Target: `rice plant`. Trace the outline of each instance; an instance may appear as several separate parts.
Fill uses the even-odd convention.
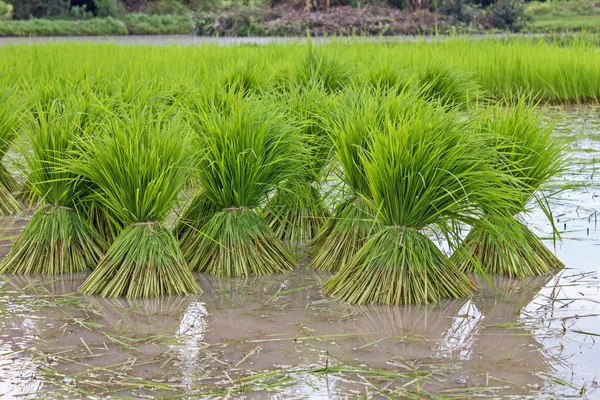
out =
[[[291,117],[301,126],[301,136],[304,146],[303,158],[301,167],[302,171],[296,175],[294,179],[289,179],[278,189],[273,197],[266,206],[266,219],[272,229],[279,238],[295,246],[301,245],[311,240],[320,230],[330,213],[321,195],[322,189],[321,183],[324,177],[326,168],[330,161],[330,156],[332,149],[332,143],[325,127],[325,113],[330,103],[326,94],[320,87],[313,86],[308,88],[296,88],[275,99],[289,105]]]
[[[9,215],[17,213],[21,210],[21,205],[12,194],[19,190],[18,184],[6,167],[2,162],[17,136],[17,132],[19,121],[19,103],[15,95],[11,94],[8,90],[2,90],[0,87],[0,215]]]
[[[42,202],[43,206],[34,214],[0,266],[0,272],[8,272],[20,274],[32,274],[37,273],[52,274],[71,273],[95,267],[107,247],[106,243],[83,216],[80,208],[90,195],[90,187],[83,182],[79,174],[67,171],[63,168],[70,154],[79,150],[79,142],[82,135],[81,124],[82,113],[77,112],[78,98],[62,102],[54,102],[48,106],[40,107],[37,111],[36,119],[28,124],[26,131],[31,150],[25,154],[25,159],[30,171],[28,181],[35,196]]]
[[[519,277],[543,274],[565,266],[520,219],[520,215],[527,212],[530,206],[537,204],[542,207],[552,226],[553,220],[547,197],[542,191],[544,185],[557,176],[563,171],[566,164],[564,145],[553,133],[551,125],[542,121],[542,115],[528,104],[528,98],[524,97],[507,108],[495,107],[486,113],[481,129],[490,136],[491,145],[497,149],[496,169],[515,177],[515,183],[504,188],[513,193],[504,213],[497,213],[487,210],[483,221],[474,225],[465,240],[453,255],[453,260],[463,271],[476,272],[478,264],[488,273]],[[488,227],[481,226],[484,222]]]
[[[286,90],[291,88],[298,87],[306,88],[312,86],[317,86],[322,88],[328,93],[332,93],[342,89],[351,83],[351,79],[354,73],[354,70],[350,63],[344,61],[341,57],[332,57],[328,55],[321,49],[315,48],[310,40],[309,40],[304,54],[299,62],[293,59],[290,60],[291,66],[286,69],[278,76],[277,83],[280,89]]]
[[[473,78],[472,74],[461,72],[451,68],[440,65],[429,65],[422,73],[419,80],[419,86],[424,97],[430,101],[439,102],[447,106],[464,107],[477,100],[481,94],[482,90]]]
[[[84,293],[100,295],[106,297],[123,297],[132,298],[190,294],[201,291],[185,260],[175,237],[165,225],[165,220],[189,177],[195,153],[190,151],[191,137],[180,115],[152,104],[146,105],[138,104],[105,120],[100,127],[100,134],[85,139],[84,149],[77,160],[70,163],[69,168],[79,172],[97,188],[95,200],[117,218],[124,228],[118,235],[92,273],[79,289]]]
[[[251,274],[261,275],[292,270],[296,260],[295,256],[284,246],[270,229],[264,217],[261,209],[269,194],[281,183],[298,173],[302,150],[297,127],[273,102],[252,97],[244,98],[237,94],[229,94],[224,110],[213,105],[208,113],[199,116],[202,120],[203,132],[201,148],[203,152],[197,167],[202,193],[217,209],[200,230],[181,241],[181,246],[188,262],[194,270],[221,276],[247,276]],[[195,204],[202,204],[203,200]]]
[[[472,222],[478,213],[476,199],[486,196],[491,205],[503,194],[491,184],[496,182],[496,172],[486,164],[489,154],[479,135],[465,135],[473,129],[454,112],[447,112],[443,107],[422,102],[415,103],[396,121],[388,121],[383,127],[372,131],[372,144],[359,152],[376,216],[382,226],[344,266],[324,286],[324,293],[336,296],[343,300],[354,303],[410,304],[415,303],[430,303],[446,297],[457,298],[468,295],[475,289],[474,285],[435,244],[429,236],[432,231],[451,242],[458,241],[460,223]]]
[[[401,117],[410,104],[417,101],[418,95],[404,92],[398,95],[395,90],[389,91],[382,91],[375,89],[354,89],[341,95],[333,111],[330,115],[329,130],[335,153],[335,162],[339,165],[338,176],[343,183],[339,201],[334,210],[332,216],[312,243],[311,260],[308,267],[320,270],[336,270],[342,266],[362,247],[369,235],[379,228],[369,203],[369,190],[360,153],[361,149],[369,148],[373,129],[382,129],[386,119],[394,121]]]

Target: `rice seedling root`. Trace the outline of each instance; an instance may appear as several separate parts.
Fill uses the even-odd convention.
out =
[[[323,290],[325,294],[335,296],[347,302],[360,304],[375,303],[390,305],[413,304],[425,304],[435,302],[443,298],[458,298],[466,296],[475,290],[475,286],[428,237],[416,230],[404,227],[392,227],[388,226],[375,233],[356,254],[337,274],[324,284]]]
[[[140,298],[167,295],[183,295],[202,292],[191,271],[186,263],[178,243],[172,232],[164,227],[160,222],[138,222],[130,225],[119,234],[96,268],[79,289],[82,293],[110,297]]]
[[[223,277],[258,275],[264,275],[289,272],[293,269],[297,261],[296,257],[275,235],[269,227],[263,215],[243,207],[230,207],[216,213],[196,235],[194,240],[187,241],[181,246],[186,259],[193,270]]]
[[[489,229],[484,229],[479,226],[474,226],[465,239],[453,254],[451,259],[460,270],[466,273],[477,273],[482,269],[485,273],[518,277],[543,275],[557,269],[564,268],[564,264],[555,256],[529,228],[515,218],[507,217],[513,221],[509,222],[512,227],[513,235],[500,235]]]
[[[0,272],[5,272],[19,274],[53,274],[72,273],[95,267],[108,246],[103,239],[75,209],[56,204],[52,204],[38,210],[32,217],[30,221],[18,238],[8,254],[0,266]]]

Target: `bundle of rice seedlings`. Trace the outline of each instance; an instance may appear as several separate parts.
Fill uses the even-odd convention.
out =
[[[477,83],[471,74],[459,71],[454,68],[447,67],[440,65],[429,65],[422,73],[419,80],[419,87],[423,95],[428,101],[439,102],[445,105],[455,107],[464,107],[477,100],[483,95],[483,90]]]
[[[222,87],[227,91],[231,91],[245,95],[253,93],[256,94],[261,92],[269,85],[268,76],[264,73],[264,69],[253,60],[249,59],[245,64],[226,64],[230,67],[224,71],[221,77]]]
[[[368,89],[364,90],[348,91],[342,95],[332,114],[329,129],[335,155],[335,161],[339,166],[338,177],[344,184],[332,217],[326,222],[324,227],[312,242],[311,261],[307,267],[327,271],[339,269],[360,249],[370,235],[379,228],[369,202],[369,190],[360,153],[361,149],[369,148],[372,129],[382,129],[387,119],[394,121],[399,118],[411,104],[417,101],[418,95],[404,92],[399,95],[394,91],[383,91]]]
[[[185,260],[174,235],[164,224],[165,219],[176,201],[180,191],[188,179],[195,154],[190,150],[191,142],[189,131],[177,115],[172,115],[170,111],[149,106],[139,106],[129,112],[109,118],[100,126],[101,134],[87,138],[84,144],[84,150],[78,159],[69,164],[69,168],[82,174],[96,187],[96,200],[114,215],[125,228],[118,235],[92,273],[79,289],[84,293],[100,295],[106,297],[125,297],[129,298],[152,297],[164,295],[180,295],[201,292]]]
[[[82,135],[79,120],[81,114],[77,112],[77,99],[64,104],[54,103],[46,110],[38,110],[37,117],[26,129],[28,141],[32,151],[25,153],[25,159],[30,171],[28,179],[33,193],[44,205],[35,213],[0,266],[0,271],[21,274],[32,274],[36,273],[53,274],[70,273],[85,270],[95,266],[107,247],[106,243],[83,216],[80,207],[90,194],[90,188],[82,180],[79,174],[63,170],[69,154],[79,150],[79,142]]]
[[[501,196],[501,190],[492,184],[497,181],[496,172],[486,164],[489,153],[478,135],[467,135],[471,129],[455,112],[448,112],[436,105],[420,102],[398,120],[372,132],[372,146],[359,152],[377,218],[382,226],[338,273],[324,285],[324,293],[352,303],[413,304],[435,302],[442,298],[460,298],[472,292],[476,287],[449,259],[427,234],[432,231],[453,243],[460,238],[459,223],[472,222],[478,212],[473,198],[477,199],[485,195],[492,204]]]
[[[245,99],[237,95],[229,95],[224,110],[213,105],[207,114],[201,115],[203,130],[202,144],[203,154],[197,166],[202,193],[217,209],[200,231],[181,240],[181,247],[190,266],[195,270],[221,276],[247,276],[251,274],[261,275],[292,270],[296,260],[294,256],[279,240],[270,229],[263,215],[261,207],[275,187],[296,174],[301,160],[301,147],[297,128],[274,102],[258,99],[251,96]]]
[[[321,87],[328,93],[332,93],[340,90],[350,84],[354,71],[350,65],[339,57],[332,57],[319,50],[314,48],[310,39],[307,45],[307,50],[303,59],[299,62],[294,61],[294,65],[286,70],[278,76],[277,84],[280,89],[286,90],[296,87],[304,87],[317,86]]]
[[[498,170],[515,178],[514,183],[504,189],[512,192],[512,200],[508,203],[505,211],[501,213],[485,210],[485,217],[473,227],[462,244],[453,255],[453,260],[463,271],[470,272],[478,271],[478,264],[487,273],[519,277],[543,274],[565,266],[520,219],[520,215],[527,212],[532,205],[537,204],[543,208],[550,223],[554,227],[552,214],[546,197],[540,189],[564,170],[566,161],[564,144],[552,133],[552,126],[542,121],[542,115],[529,105],[527,99],[523,98],[508,108],[494,107],[485,117],[480,130],[489,135],[490,145],[497,149],[495,166]]]
[[[277,189],[276,193],[266,206],[266,219],[272,229],[279,238],[295,246],[301,245],[313,239],[320,230],[330,213],[321,195],[321,185],[325,172],[326,167],[329,163],[332,147],[332,143],[324,126],[323,115],[328,105],[328,97],[321,88],[315,86],[308,88],[299,88],[283,95],[281,101],[289,105],[292,118],[297,121],[302,128],[301,137],[305,148],[301,171],[294,179],[290,179]]]
[[[20,190],[16,181],[2,162],[4,158],[17,136],[18,112],[18,106],[17,99],[7,91],[0,91],[0,215],[9,215],[17,213],[21,210],[21,205],[12,194]]]
[[[381,90],[391,90],[398,91],[399,93],[415,85],[417,80],[415,76],[408,71],[397,68],[391,64],[387,64],[368,70],[366,77],[366,83],[373,88]]]

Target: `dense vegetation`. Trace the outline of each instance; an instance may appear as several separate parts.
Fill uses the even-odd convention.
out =
[[[108,297],[147,297],[201,292],[192,271],[227,277],[291,272],[304,246],[311,248],[309,268],[336,271],[324,287],[324,293],[355,303],[430,303],[445,297],[464,297],[476,289],[468,273],[526,276],[547,273],[564,266],[519,219],[533,207],[542,207],[553,225],[545,187],[565,169],[564,147],[541,117],[536,101],[569,104],[600,100],[600,55],[594,45],[582,39],[568,43],[521,39],[472,41],[455,39],[446,41],[405,43],[341,42],[199,48],[70,44],[5,46],[0,49],[0,136],[4,163],[0,175],[0,208],[4,214],[21,213],[17,199],[28,199],[34,216],[0,265],[1,272],[59,274],[92,269],[80,291]],[[444,242],[452,256],[441,250],[436,241]]]
[[[13,0],[12,5],[0,0],[0,36],[12,36],[166,34],[194,34],[212,36],[273,36],[314,35],[384,35],[500,31],[557,31],[598,30],[598,5],[588,0],[564,3],[524,3],[520,0],[433,0],[429,1],[383,0],[366,3],[354,0],[319,1],[315,0],[258,0],[254,1],[194,0]]]

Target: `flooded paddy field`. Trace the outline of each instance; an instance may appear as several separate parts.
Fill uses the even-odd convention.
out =
[[[597,270],[600,259],[599,204],[600,108],[587,107],[579,109],[555,109],[550,114],[559,121],[556,133],[569,140],[573,167],[547,191],[562,190],[552,202],[555,222],[563,240],[556,243],[556,253],[568,268],[553,275],[525,279],[492,278],[497,290],[484,279],[477,279],[478,291],[469,298],[441,302],[427,306],[353,306],[322,295],[321,284],[331,275],[306,269],[303,261],[292,274],[242,279],[221,279],[198,274],[197,279],[205,293],[196,296],[135,300],[115,300],[79,295],[76,290],[88,274],[42,277],[0,276],[0,395],[4,398],[119,398],[123,397],[288,399],[401,398],[563,398],[600,397],[600,348],[595,342],[600,339],[600,283]],[[25,219],[1,218],[3,237],[1,252],[5,254],[25,223]],[[552,230],[540,210],[526,216],[527,223],[553,247]]]

